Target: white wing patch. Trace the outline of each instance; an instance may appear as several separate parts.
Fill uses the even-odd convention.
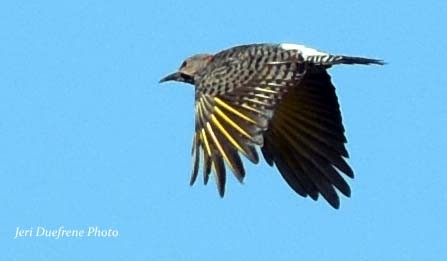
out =
[[[303,45],[286,43],[282,43],[279,47],[285,50],[296,50],[300,52],[303,56],[304,60],[305,59],[311,56],[326,56],[330,54],[322,52],[321,52],[315,49],[307,47]]]

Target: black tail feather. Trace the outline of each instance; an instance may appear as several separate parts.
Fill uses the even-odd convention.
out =
[[[368,65],[372,64],[383,65],[386,63],[383,60],[379,59],[375,59],[359,57],[343,56],[337,56],[337,59],[335,59],[335,63],[348,64],[359,64]]]

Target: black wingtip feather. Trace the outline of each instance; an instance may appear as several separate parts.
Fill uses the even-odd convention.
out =
[[[214,167],[214,171],[215,177],[216,182],[219,193],[220,196],[223,197],[225,192],[226,175],[226,171],[224,163],[222,158],[216,155],[213,155],[212,163]]]

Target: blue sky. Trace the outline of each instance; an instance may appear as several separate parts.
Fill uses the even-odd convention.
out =
[[[447,3],[440,1],[304,1],[203,2],[195,1],[61,1],[3,1],[0,10],[0,152],[1,260],[316,260],[443,260],[447,258],[445,247],[447,228],[446,158],[447,82],[444,76],[447,40],[445,32]],[[159,78],[177,69],[184,58],[195,53],[216,51],[239,44],[257,42],[298,42],[328,52],[386,59],[387,66],[340,66],[330,70],[337,90],[349,142],[350,162],[357,176],[349,182],[354,193],[350,199],[342,197],[341,208],[336,211],[323,201],[314,202],[297,196],[286,184],[276,170],[263,163],[257,166],[246,164],[248,174],[242,186],[230,175],[225,199],[219,199],[213,180],[207,187],[199,183],[192,187],[188,186],[191,164],[190,153],[194,123],[193,112],[194,92],[191,86],[179,84],[158,85]],[[67,228],[80,230],[90,227],[119,230],[117,238],[63,238],[25,237],[14,239],[16,228],[35,229],[40,226],[49,229]]]

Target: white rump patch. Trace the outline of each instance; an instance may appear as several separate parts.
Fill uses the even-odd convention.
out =
[[[296,50],[300,52],[302,52],[301,53],[305,59],[310,56],[325,56],[330,54],[322,52],[321,52],[315,49],[307,47],[303,45],[286,43],[282,43],[279,47],[285,50]]]

